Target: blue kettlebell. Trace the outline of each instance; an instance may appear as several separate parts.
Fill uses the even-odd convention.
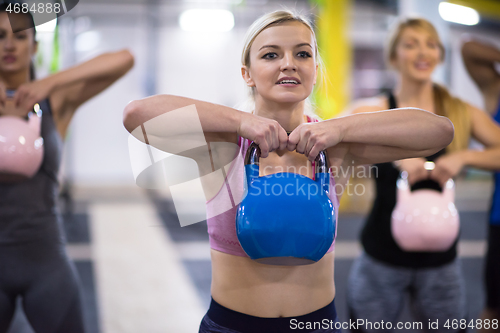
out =
[[[333,242],[336,226],[336,220],[335,209],[328,195],[329,191],[329,177],[326,153],[322,150],[316,159],[315,174],[315,180],[297,173],[283,172],[259,177],[259,164],[260,150],[257,144],[252,143],[248,149],[245,159],[245,170],[246,174],[245,195],[239,206],[236,218],[236,231],[238,239],[243,249],[251,259],[261,263],[273,265],[302,265],[315,263],[325,255]]]

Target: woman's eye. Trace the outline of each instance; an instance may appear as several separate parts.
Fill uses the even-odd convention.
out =
[[[276,53],[273,53],[269,52],[271,53],[267,53],[261,58],[268,59],[272,59],[276,57],[277,56]]]
[[[19,39],[26,39],[27,37],[27,35],[25,34],[16,34],[16,38]]]
[[[309,58],[313,56],[309,53],[310,52],[304,51],[298,53],[299,56],[305,58]]]

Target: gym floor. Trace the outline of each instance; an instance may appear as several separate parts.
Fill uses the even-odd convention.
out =
[[[205,221],[181,228],[173,204],[167,194],[137,189],[82,189],[74,191],[71,212],[65,215],[64,223],[68,244],[67,249],[78,270],[82,284],[85,315],[88,333],[173,332],[180,333],[197,332],[198,325],[210,302],[210,285],[211,277],[209,245]],[[470,318],[477,318],[484,304],[483,273],[488,199],[492,185],[487,181],[474,181],[457,184],[457,206],[461,215],[461,238],[459,250],[466,282]],[[345,212],[340,214],[335,258],[336,304],[340,321],[348,321],[348,314],[346,310],[345,287],[351,265],[361,249],[357,240],[364,216],[358,212]],[[19,306],[9,333],[33,333]],[[401,319],[402,323],[414,321],[406,304]],[[411,329],[403,332],[418,332]]]

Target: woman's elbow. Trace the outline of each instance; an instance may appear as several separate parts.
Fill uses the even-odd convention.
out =
[[[439,145],[443,148],[447,146],[453,141],[454,135],[454,126],[452,122],[446,117],[440,117],[439,136]]]
[[[123,122],[124,126],[129,133],[131,133],[134,129],[140,125],[140,123],[138,120],[138,115],[140,111],[140,101],[136,100],[130,101],[127,105],[124,110],[123,117]]]
[[[120,72],[121,75],[123,75],[133,68],[135,61],[134,55],[127,49],[123,49],[123,50],[115,52],[113,55],[115,63],[119,64]]]
[[[123,70],[123,73],[125,73],[132,69],[133,66],[134,68],[135,59],[133,54],[128,49],[124,49],[122,50],[117,52],[116,55],[119,59],[119,63],[121,63],[121,66]]]
[[[125,66],[127,69],[127,71],[134,67],[135,62],[135,58],[133,54],[127,49],[125,49],[121,51],[123,54]]]

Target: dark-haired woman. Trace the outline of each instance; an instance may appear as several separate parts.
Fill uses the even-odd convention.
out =
[[[23,309],[30,324],[36,333],[77,333],[84,332],[79,286],[74,267],[68,259],[61,229],[61,217],[55,206],[58,193],[57,177],[64,137],[73,115],[79,106],[111,85],[128,71],[133,65],[133,57],[127,50],[102,55],[79,65],[40,80],[32,80],[31,61],[37,50],[34,28],[13,32],[11,22],[33,22],[30,14],[6,14],[7,3],[0,6],[0,115],[12,115],[25,117],[37,102],[42,110],[41,135],[44,141],[44,154],[41,166],[33,177],[20,181],[15,181],[17,174],[3,174],[0,183],[0,333],[8,331],[15,309],[16,299],[21,296]],[[6,91],[15,91],[11,97],[7,97]]]

